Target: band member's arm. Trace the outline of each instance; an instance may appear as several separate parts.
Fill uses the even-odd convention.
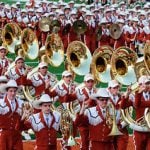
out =
[[[127,99],[124,95],[121,99],[120,107],[123,109],[127,108],[128,107],[133,106],[133,102],[131,100],[130,101],[128,96]]]

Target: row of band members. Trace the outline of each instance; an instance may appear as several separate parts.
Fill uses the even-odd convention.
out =
[[[129,137],[128,132],[126,128],[127,124],[122,123],[120,119],[120,109],[132,106],[135,108],[136,114],[136,119],[141,118],[144,114],[145,107],[149,107],[150,93],[150,81],[149,77],[145,76],[141,76],[138,81],[139,85],[139,90],[134,96],[130,96],[131,92],[131,88],[128,88],[125,94],[121,95],[119,91],[120,86],[118,82],[114,80],[110,81],[107,89],[103,88],[97,89],[94,88],[94,80],[93,75],[89,74],[84,77],[84,84],[85,84],[82,88],[78,88],[77,90],[70,94],[66,93],[65,98],[67,102],[72,101],[78,98],[81,108],[77,106],[75,110],[77,115],[73,118],[74,122],[74,127],[79,129],[82,144],[81,145],[81,150],[88,150],[90,146],[91,150],[108,149],[126,149],[129,141]],[[52,112],[50,109],[53,101],[48,94],[43,94],[40,99],[33,102],[33,107],[41,110],[39,113],[33,114],[26,120],[25,119],[28,114],[27,110],[22,113],[22,105],[24,102],[16,97],[18,86],[15,80],[9,80],[6,84],[6,78],[1,77],[1,82],[0,91],[6,93],[4,97],[0,99],[0,150],[10,150],[14,148],[19,150],[23,149],[22,146],[21,131],[30,128],[32,128],[35,133],[36,137],[36,149],[41,150],[46,150],[51,149],[53,150],[57,148],[56,140],[57,138],[56,134],[59,130],[60,124],[60,113],[54,110]],[[123,134],[118,136],[108,136],[111,130],[109,126],[106,121],[106,108],[109,103],[112,103],[116,111],[116,115],[117,125],[119,129]],[[141,150],[142,149],[149,149],[150,144],[149,141],[149,134],[145,132],[134,131],[134,139],[135,149]],[[72,75],[67,71],[62,75],[64,81],[62,85],[66,84],[66,79],[71,79]],[[68,146],[65,148],[70,149]]]
[[[111,37],[110,34],[109,27],[111,23],[107,21],[107,20],[103,18],[100,25],[101,25],[101,31],[100,31],[98,26],[93,25],[90,20],[91,16],[87,16],[87,18],[85,21],[87,25],[87,30],[84,34],[78,35],[74,30],[72,24],[71,26],[67,25],[70,23],[61,23],[60,31],[58,33],[61,38],[64,46],[65,52],[67,48],[69,43],[76,40],[79,40],[85,43],[92,53],[93,53],[95,49],[99,47],[104,45],[108,45],[115,49],[121,46],[126,46],[134,50],[138,47],[137,46],[143,43],[144,43],[150,39],[150,32],[149,34],[150,27],[149,29],[150,24],[150,20],[147,21],[147,25],[142,27],[138,25],[138,19],[129,20],[127,26],[125,23],[124,19],[119,19],[117,20],[117,24],[120,26],[121,30],[120,32],[122,32],[120,37],[117,40]],[[48,34],[50,34],[50,32],[45,32],[41,31],[39,27],[37,28],[34,27],[33,29],[37,36],[39,42],[39,46],[41,47],[45,45],[46,39]]]
[[[21,150],[22,146],[21,131],[27,128],[31,127],[35,131],[36,139],[36,148],[40,150],[45,149],[56,149],[56,133],[59,129],[60,121],[60,114],[56,111],[50,111],[49,107],[52,101],[52,97],[57,97],[65,108],[65,103],[78,99],[82,109],[76,108],[77,115],[74,119],[74,125],[76,129],[78,127],[81,137],[81,150],[89,149],[89,147],[94,150],[113,148],[122,149],[126,149],[128,142],[128,132],[125,124],[121,124],[120,115],[120,108],[125,108],[130,106],[130,105],[134,107],[136,112],[136,119],[138,119],[144,115],[144,111],[146,107],[149,107],[150,93],[150,81],[149,77],[145,76],[141,76],[138,81],[139,85],[139,91],[132,97],[130,87],[128,88],[126,93],[122,95],[119,93],[120,86],[118,82],[114,80],[110,81],[108,85],[108,89],[96,89],[94,86],[94,79],[93,75],[89,74],[84,77],[84,85],[77,88],[73,82],[73,77],[72,73],[68,71],[64,71],[62,74],[62,82],[58,82],[55,87],[55,78],[50,75],[47,71],[48,67],[46,63],[39,63],[38,68],[38,72],[28,80],[26,77],[30,69],[25,70],[24,65],[24,59],[21,57],[16,57],[15,62],[15,67],[6,72],[6,76],[1,76],[2,80],[0,81],[5,82],[10,79],[6,84],[1,85],[0,116],[0,149],[4,150],[8,150],[14,147],[19,150]],[[19,100],[16,96],[16,90],[23,85],[33,85],[35,88],[35,95],[37,96],[42,95],[38,101],[34,101],[33,105],[35,109],[41,109],[41,112],[34,114],[26,121],[24,121],[25,116],[27,112],[22,114],[22,105],[23,101]],[[112,103],[115,108],[117,113],[116,118],[119,130],[123,133],[123,135],[117,136],[112,137],[108,136],[111,130],[106,122],[106,110],[107,103]],[[147,132],[146,133],[137,131],[134,132],[135,149],[149,149],[149,136]],[[71,149],[68,146],[67,149]],[[46,119],[48,115],[48,119]]]

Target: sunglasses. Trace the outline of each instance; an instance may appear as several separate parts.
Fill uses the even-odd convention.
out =
[[[103,101],[108,101],[110,99],[108,98],[97,97],[98,100]]]
[[[43,67],[40,69],[48,69],[48,67]]]

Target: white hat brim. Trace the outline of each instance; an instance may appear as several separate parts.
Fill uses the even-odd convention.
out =
[[[0,85],[0,92],[4,93],[8,91],[5,89],[10,88],[14,88],[18,89],[18,86],[8,86],[7,84],[4,84]]]
[[[32,104],[35,109],[41,109],[41,104],[44,103],[52,103],[52,101],[48,101],[44,100],[46,101],[36,100],[35,101],[34,100]]]

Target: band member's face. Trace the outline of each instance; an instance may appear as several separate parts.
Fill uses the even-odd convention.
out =
[[[92,89],[94,85],[94,80],[89,80],[85,82],[85,86],[89,89]]]
[[[42,103],[41,105],[41,109],[43,113],[48,114],[50,113],[50,109],[51,103]]]
[[[14,100],[16,96],[17,89],[12,87],[10,88],[8,88],[7,92],[7,96],[9,100]]]
[[[72,81],[72,75],[68,75],[70,76],[64,76],[63,79],[66,84],[70,84]]]
[[[100,100],[97,100],[97,105],[102,108],[105,108],[107,106],[108,98],[97,98]]]
[[[118,86],[114,87],[111,87],[110,89],[110,93],[113,95],[117,95],[120,89],[120,87]]]
[[[150,82],[148,82],[146,83],[141,84],[139,85],[145,89],[144,91],[148,92],[149,90],[150,92]]]
[[[24,60],[23,59],[19,59],[18,61],[17,59],[16,66],[19,70],[20,69],[24,67]]]
[[[1,51],[0,49],[0,58],[3,59],[6,55],[6,50],[2,49]]]
[[[39,72],[44,76],[47,74],[48,68],[49,67],[45,66],[41,68],[40,67]]]

